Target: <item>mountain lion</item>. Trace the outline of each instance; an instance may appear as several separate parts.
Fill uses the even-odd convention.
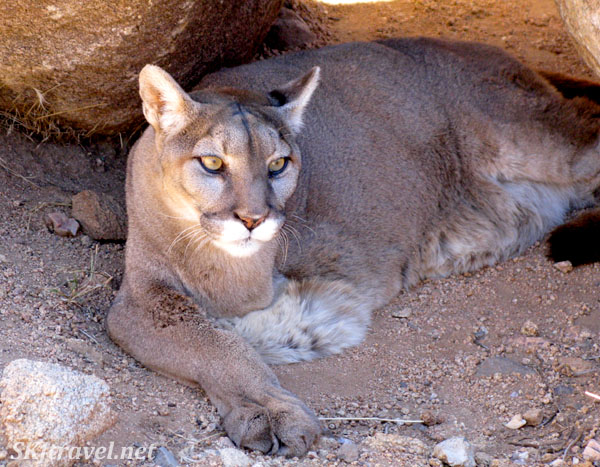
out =
[[[147,367],[202,387],[223,417],[223,426],[236,445],[289,456],[305,454],[320,432],[320,424],[309,408],[281,386],[266,363],[294,362],[332,354],[361,342],[368,327],[370,313],[422,279],[469,271],[517,255],[561,222],[569,209],[590,204],[600,180],[599,127],[600,105],[577,94],[578,82],[554,75],[538,75],[497,48],[480,44],[416,38],[339,45],[285,56],[219,72],[205,78],[199,91],[187,95],[165,71],[148,64],[139,75],[144,114],[150,125],[129,156],[126,191],[129,226],[124,280],[106,321],[111,338]]]

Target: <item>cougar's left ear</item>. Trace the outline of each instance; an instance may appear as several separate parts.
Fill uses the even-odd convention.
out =
[[[303,113],[309,101],[319,82],[320,71],[320,67],[314,67],[309,72],[302,76],[269,93],[269,97],[274,105],[289,127],[294,133],[298,133],[302,127],[302,121]]]
[[[140,93],[143,103],[143,111],[147,121],[153,126],[157,134],[174,134],[186,124],[189,116],[189,112],[193,106],[193,101],[189,96],[169,74],[158,66],[146,65],[140,73],[139,78]]]

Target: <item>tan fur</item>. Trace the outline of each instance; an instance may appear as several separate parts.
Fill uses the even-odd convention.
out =
[[[588,204],[599,184],[598,105],[577,94],[567,99],[549,82],[498,49],[484,45],[425,39],[403,39],[364,44],[349,44],[294,54],[212,74],[203,81],[201,91],[188,95],[162,70],[148,65],[139,76],[145,115],[151,125],[130,154],[127,182],[129,229],[124,282],[106,321],[111,338],[147,366],[185,381],[201,384],[222,415],[226,430],[237,445],[292,455],[304,454],[321,429],[310,409],[279,385],[259,353],[269,362],[291,362],[337,352],[362,340],[372,311],[421,279],[472,270],[519,253],[561,222],[571,207]],[[218,156],[223,162],[223,172],[209,174],[199,161],[206,156]],[[288,157],[288,166],[278,177],[268,177],[269,163]],[[559,86],[573,88],[575,80],[552,78]]]

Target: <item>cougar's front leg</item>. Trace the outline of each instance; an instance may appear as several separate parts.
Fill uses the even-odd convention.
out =
[[[247,343],[235,333],[215,328],[210,322],[202,317],[196,305],[188,298],[165,287],[151,287],[142,297],[137,290],[135,298],[125,285],[121,290],[107,317],[107,327],[110,337],[125,350],[147,367],[181,380],[197,383],[204,389],[224,420],[224,428],[237,446],[268,452],[294,456],[304,455],[321,431],[319,422],[311,411],[294,395],[281,387],[274,374]]]

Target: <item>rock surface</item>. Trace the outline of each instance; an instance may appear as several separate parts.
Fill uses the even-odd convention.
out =
[[[7,447],[24,452],[25,448],[16,449],[18,442],[30,447],[37,459],[32,461],[27,465],[38,466],[68,466],[73,464],[76,459],[69,459],[67,455],[51,463],[48,458],[52,447],[69,446],[81,446],[107,429],[114,423],[115,417],[110,408],[109,386],[102,380],[94,376],[85,375],[55,364],[20,359],[13,361],[5,367],[0,384],[0,424],[3,428],[7,441]]]
[[[433,456],[439,459],[443,462],[453,467],[475,467],[474,450],[473,446],[463,437],[452,437],[436,445],[433,452]]]
[[[555,0],[555,1],[567,30],[571,36],[579,53],[590,68],[600,77],[600,0]]]
[[[72,215],[81,225],[85,233],[90,237],[96,240],[121,241],[126,239],[127,232],[125,208],[109,195],[88,190],[85,190],[72,197]]]
[[[204,74],[220,66],[248,60],[262,41],[280,9],[283,0],[174,0],[167,2],[135,0],[117,2],[66,0],[59,2],[40,2],[36,0],[4,0],[0,5],[0,107],[22,117],[26,114],[34,121],[55,121],[61,126],[108,134],[129,130],[141,122],[142,114],[137,89],[137,76],[144,64],[151,63],[164,67],[184,88],[193,85]]]
[[[279,50],[285,50],[295,48],[299,48],[308,46],[316,40],[316,36],[307,25],[292,9],[284,7],[281,10],[277,19],[269,31],[265,40],[267,46]]]

